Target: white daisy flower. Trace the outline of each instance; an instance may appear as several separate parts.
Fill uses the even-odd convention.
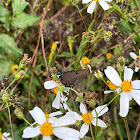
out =
[[[115,85],[110,81],[108,80],[107,82],[110,89],[111,90],[106,90],[105,89],[104,94],[108,94],[112,92],[116,92],[118,95],[121,91],[120,87],[119,87]]]
[[[133,80],[131,80],[133,75],[133,70],[130,68],[125,67],[124,70],[124,81],[121,80],[118,73],[117,72],[113,67],[109,66],[108,66],[106,70],[105,68],[105,73],[108,79],[115,85],[121,89],[120,98],[120,116],[124,117],[127,116],[129,109],[129,101],[133,98],[140,106],[140,80],[131,81]]]
[[[51,140],[51,135],[53,134],[57,137],[63,140],[79,140],[79,132],[76,130],[71,128],[65,127],[64,126],[70,125],[74,124],[76,120],[75,121],[75,116],[72,114],[67,114],[57,119],[57,118],[53,116],[60,115],[60,112],[57,112],[49,114],[52,117],[50,117],[46,119],[46,117],[44,113],[39,107],[35,107],[34,109],[30,111],[31,116],[33,117],[35,121],[38,125],[39,126],[33,127],[31,126],[24,129],[22,137],[25,138],[30,138],[38,136],[39,134],[43,135],[43,140]]]
[[[97,72],[96,72],[93,74],[97,77],[95,78],[101,79],[99,78],[103,78],[103,74],[98,68]]]
[[[139,55],[137,55],[133,52],[130,52],[130,56],[135,60],[135,72],[139,72],[138,71],[140,68],[140,48],[139,50]]]
[[[0,140],[12,140],[12,138],[8,138],[8,136],[11,134],[9,133],[5,133],[7,132],[1,133],[0,131]]]
[[[44,85],[45,89],[54,89],[54,93],[56,94],[56,97],[52,103],[52,106],[57,109],[61,108],[59,107],[63,108],[63,106],[66,111],[68,108],[66,101],[69,99],[65,96],[64,96],[62,92],[60,92],[59,88],[60,90],[60,85],[54,81],[52,80],[44,82]],[[64,93],[65,91],[68,95],[69,94],[69,90],[64,90]]]
[[[87,111],[83,103],[80,103],[80,111],[82,114],[82,116],[81,116],[76,112],[69,110],[71,111],[66,114],[71,114],[71,113],[75,115],[75,119],[78,120],[83,120],[84,124],[83,122],[81,129],[80,130],[80,138],[83,138],[86,134],[88,132],[90,123],[91,123],[95,126],[98,126],[106,128],[107,127],[105,123],[100,119],[98,117],[102,115],[108,111],[108,107],[104,107],[107,105],[103,105],[96,108],[91,112],[87,113]]]
[[[107,2],[113,1],[112,0],[82,0],[82,3],[85,4],[91,2],[87,9],[87,12],[91,14],[92,14],[95,8],[96,4],[97,1],[98,1],[98,2],[100,5],[104,10],[108,10],[109,8],[109,6]]]

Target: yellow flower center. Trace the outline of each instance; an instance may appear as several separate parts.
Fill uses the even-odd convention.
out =
[[[131,92],[132,88],[131,82],[130,82],[127,80],[126,80],[121,83],[121,87],[124,92]]]
[[[137,58],[140,59],[140,55],[138,55]]]
[[[45,114],[46,120],[47,122],[49,118],[49,114],[46,112]]]
[[[115,90],[118,86],[114,85],[111,81],[108,80],[107,82],[109,86],[109,87],[111,90]]]
[[[99,70],[97,70],[99,71],[95,73],[95,76],[98,78],[102,78],[103,76],[102,72]]]
[[[59,81],[55,82],[59,85],[59,87],[55,87],[54,86],[53,91],[56,95],[57,93],[60,89],[61,82]]]
[[[91,63],[90,62],[90,61],[87,57],[83,57],[85,58],[81,58],[83,59],[81,60],[84,65]]]
[[[0,140],[2,139],[2,133],[0,131]]]
[[[59,90],[59,87],[54,87],[53,91],[56,95]]]
[[[41,134],[44,136],[49,136],[53,134],[53,128],[52,124],[46,122],[42,124],[40,128]]]
[[[89,125],[93,119],[93,118],[91,113],[84,113],[86,114],[82,114],[82,118],[85,124]]]
[[[107,53],[106,56],[107,59],[111,59],[112,58],[112,54],[111,53]]]

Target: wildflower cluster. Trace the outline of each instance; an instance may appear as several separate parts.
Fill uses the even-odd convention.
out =
[[[130,52],[129,49],[138,50],[129,44],[129,40],[134,45],[140,39],[139,35],[138,24],[134,25],[138,19],[137,10],[135,13],[135,8],[129,14],[130,6],[135,7],[130,0],[128,2],[119,0],[115,2],[112,0],[81,0],[82,5],[78,5],[77,1],[72,0],[68,1],[63,0],[59,3],[67,4],[59,12],[54,7],[53,14],[50,13],[50,9],[52,7],[52,1],[48,1],[48,5],[44,9],[44,14],[38,18],[28,14],[22,13],[28,3],[24,0],[22,2],[12,1],[5,1],[0,4],[2,13],[0,16],[0,22],[5,24],[2,29],[6,29],[5,33],[11,31],[10,26],[18,30],[14,32],[14,39],[6,35],[0,35],[0,50],[10,58],[18,57],[20,50],[17,50],[17,56],[13,55],[17,48],[16,44],[20,44],[18,36],[22,36],[27,37],[27,34],[22,33],[29,25],[41,17],[40,24],[35,24],[40,26],[38,41],[36,48],[29,45],[29,51],[34,51],[32,59],[25,53],[19,63],[12,61],[11,66],[11,70],[9,70],[9,80],[6,87],[1,84],[0,99],[0,111],[7,110],[9,117],[9,122],[10,126],[5,133],[0,127],[0,140],[17,140],[19,134],[13,134],[17,128],[13,123],[16,117],[29,125],[16,131],[22,131],[22,139],[36,139],[51,140],[55,139],[70,140],[85,140],[90,139],[94,140],[101,139],[116,139],[113,135],[118,133],[120,139],[123,139],[120,130],[118,120],[118,114],[125,124],[122,128],[125,127],[127,132],[128,140],[131,140],[131,137],[125,116],[130,115],[131,105],[140,105],[140,82],[139,77],[134,78],[133,75],[139,74],[140,64],[140,48],[138,52]],[[77,7],[78,12],[71,13],[69,17],[79,14],[80,18],[76,20],[63,15],[60,19],[60,15],[67,9],[72,10],[68,5]],[[40,11],[38,5],[46,4],[43,1],[37,5],[36,1],[31,12]],[[128,33],[123,34],[123,30],[117,30],[126,26],[132,33],[128,38]],[[89,14],[85,13],[93,19],[85,21],[87,17],[82,15],[86,9]],[[75,25],[83,27],[77,29],[79,33],[74,32]],[[109,119],[114,117],[115,124],[110,125],[111,119]],[[134,41],[128,39],[133,37],[138,38]],[[3,113],[0,117],[3,121],[7,116],[2,117]],[[136,127],[135,138],[137,134],[138,126]],[[23,107],[24,101],[29,103]],[[77,45],[75,39],[77,38],[79,45]],[[113,110],[113,115],[108,114]],[[137,6],[139,10],[138,2],[135,2]],[[10,12],[8,6],[13,9]],[[11,128],[11,134],[7,133]],[[81,20],[83,24],[78,24]],[[45,24],[47,29],[43,29]],[[44,39],[44,34],[48,35]],[[38,49],[40,45],[43,49]],[[19,92],[19,88],[24,89]],[[52,19],[48,16],[53,15]],[[38,52],[41,50],[43,55]],[[130,57],[127,59],[128,52]],[[4,126],[6,123],[1,122]],[[12,6],[8,5],[12,2]],[[119,7],[116,3],[120,3]],[[64,52],[60,51],[64,48]],[[83,84],[79,83],[83,80]],[[16,42],[13,41],[16,37]],[[130,60],[132,62],[129,66]],[[63,22],[60,21],[64,18]],[[117,124],[116,128],[113,127]],[[101,136],[105,133],[104,137]],[[122,26],[121,28],[117,24]],[[39,59],[36,57],[39,55]],[[27,114],[24,114],[25,110]],[[131,24],[135,27],[134,29]],[[32,122],[31,117],[34,121]]]

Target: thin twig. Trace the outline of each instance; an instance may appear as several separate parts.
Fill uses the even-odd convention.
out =
[[[140,118],[139,116],[139,121],[134,135],[133,140],[136,140],[136,138],[140,128]]]

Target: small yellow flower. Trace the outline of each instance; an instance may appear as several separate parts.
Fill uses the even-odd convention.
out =
[[[2,133],[0,131],[0,140],[2,139]]]
[[[82,58],[81,62],[82,62],[83,65],[90,64],[90,60],[86,57]]]
[[[17,71],[19,68],[20,67],[16,64],[15,64],[11,66],[11,71],[13,74],[14,75],[15,75]]]
[[[103,77],[103,73],[99,70],[96,70],[98,71],[94,73],[96,74],[94,74],[98,79]]]
[[[111,90],[115,90],[118,86],[114,85],[111,81],[108,80],[107,82],[109,87]]]
[[[107,53],[106,56],[107,59],[111,59],[112,58],[112,54],[111,53]]]

